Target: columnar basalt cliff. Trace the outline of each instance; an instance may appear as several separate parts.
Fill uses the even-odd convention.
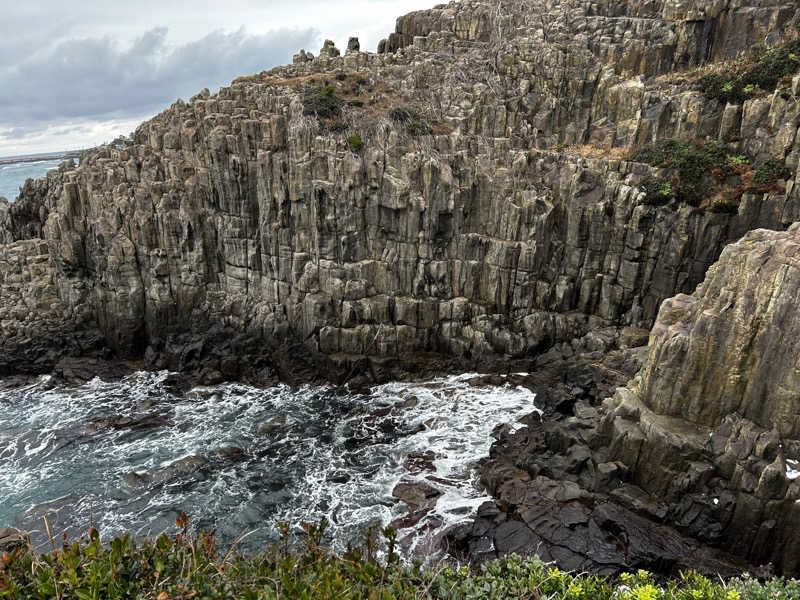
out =
[[[800,521],[800,456],[797,328],[800,318],[797,296],[800,283],[800,223],[783,232],[756,230],[727,248],[693,295],[679,295],[664,302],[652,332],[647,358],[641,371],[600,406],[582,390],[566,409],[544,397],[544,406],[555,409],[551,417],[512,434],[501,432],[491,460],[483,467],[483,478],[498,501],[482,508],[475,524],[451,533],[452,545],[475,560],[532,548],[570,568],[614,573],[621,569],[643,567],[669,572],[697,568],[728,573],[739,568],[732,554],[790,575],[800,573],[800,548],[796,531]],[[586,357],[593,367],[587,387],[603,379],[603,358]],[[606,367],[612,378],[620,373],[608,361],[615,352],[605,354]]]
[[[639,187],[651,168],[623,160],[588,158],[558,150],[571,143],[624,149],[663,137],[730,140],[753,156],[770,155],[797,164],[798,79],[738,107],[705,97],[684,82],[655,77],[709,58],[731,57],[763,33],[774,34],[793,17],[793,10],[778,2],[749,6],[613,3],[530,2],[456,2],[400,19],[389,53],[340,52],[328,44],[318,58],[301,52],[293,65],[235,81],[231,87],[180,102],[139,128],[126,148],[102,148],[85,154],[79,167],[26,188],[5,217],[4,239],[44,238],[50,254],[50,276],[66,309],[58,316],[68,322],[86,306],[96,314],[94,324],[112,355],[148,358],[153,365],[189,369],[196,360],[229,377],[257,364],[252,355],[290,342],[329,356],[406,357],[424,351],[463,358],[524,355],[584,334],[600,324],[650,327],[664,298],[693,289],[727,243],[756,227],[783,228],[800,217],[793,181],[781,192],[745,195],[734,215],[683,205],[660,207],[645,204]],[[334,128],[302,113],[305,88],[328,82],[350,103]],[[41,311],[20,318],[5,314],[2,362],[10,367],[40,358],[25,354]],[[418,111],[424,135],[389,117],[398,106]],[[361,153],[351,152],[345,138],[358,130],[366,142]]]
[[[610,436],[609,458],[631,466],[631,481],[673,508],[670,517],[694,534],[722,541],[734,552],[762,562],[774,562],[782,571],[800,573],[800,538],[795,534],[800,521],[800,400],[799,344],[800,224],[794,224],[788,232],[755,231],[727,249],[692,296],[680,295],[664,303],[651,335],[650,353],[645,367],[627,388],[622,388],[608,403],[606,426]]]
[[[664,494],[673,508],[663,511],[632,500],[625,510],[680,523],[686,534],[719,544],[733,536],[730,524],[743,514],[746,531],[734,553],[757,560],[770,554],[756,543],[759,517],[784,518],[794,491],[771,487],[760,496],[760,462],[778,460],[778,443],[740,448],[744,423],[787,439],[798,436],[792,356],[777,357],[784,344],[746,315],[768,311],[777,332],[797,325],[752,287],[764,278],[757,256],[736,264],[732,250],[700,291],[731,307],[678,295],[691,293],[727,246],[757,227],[782,231],[800,219],[797,168],[800,158],[800,74],[779,80],[774,91],[754,89],[737,104],[703,94],[689,69],[734,58],[757,43],[775,44],[798,32],[797,4],[771,0],[681,1],[462,0],[405,16],[376,54],[361,52],[355,39],[343,55],[327,41],[317,58],[302,50],[290,65],[239,79],[215,94],[205,91],[142,124],[124,147],[99,148],[24,189],[15,203],[0,207],[0,327],[0,372],[46,372],[64,357],[134,358],[150,367],[192,371],[207,381],[241,377],[263,380],[300,365],[334,379],[377,379],[442,359],[452,366],[484,365],[583,348],[625,347],[655,323],[651,356],[635,385],[619,393],[603,424],[596,406],[585,405],[593,436],[559,434],[568,448],[578,437],[589,449],[567,479],[591,488],[595,477],[636,487],[638,494]],[[732,201],[653,201],[647,187],[665,171],[634,160],[634,150],[667,138],[727,148],[731,161],[778,164],[780,175],[765,186],[745,185],[752,174],[715,175],[723,188],[742,188]],[[654,424],[675,419],[725,436],[736,448],[697,462],[692,443],[680,440],[677,463],[654,466],[665,443]],[[703,527],[691,524],[683,499],[708,485],[717,468],[730,491]],[[797,570],[788,540],[776,558],[784,569]],[[505,476],[487,482],[502,499]],[[766,245],[751,235],[735,248]],[[639,523],[621,512],[614,522]],[[534,450],[544,443],[531,428]],[[676,545],[668,555],[680,555],[688,546]],[[518,496],[505,498],[512,515]],[[673,476],[686,467],[688,482]],[[611,452],[598,463],[592,452]],[[569,501],[592,502],[569,492]]]

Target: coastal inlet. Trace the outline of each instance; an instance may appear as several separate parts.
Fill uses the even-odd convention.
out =
[[[0,528],[11,525],[33,532],[34,543],[43,548],[50,544],[43,532],[46,514],[57,536],[80,537],[93,522],[105,539],[130,531],[141,537],[175,529],[174,520],[182,511],[191,516],[195,530],[215,531],[225,544],[256,529],[239,547],[255,549],[278,537],[278,521],[296,527],[325,517],[330,523],[328,542],[337,550],[358,539],[368,526],[396,525],[406,554],[429,555],[444,530],[468,518],[487,497],[475,479],[474,463],[488,454],[494,428],[503,423],[512,424],[535,411],[533,392],[519,384],[525,376],[493,377],[490,385],[478,375],[468,374],[412,384],[394,383],[373,388],[368,394],[354,394],[341,387],[279,387],[260,389],[236,384],[194,389],[184,394],[175,389],[171,374],[140,372],[113,384],[96,379],[80,387],[61,387],[45,376],[29,387],[0,390]]]

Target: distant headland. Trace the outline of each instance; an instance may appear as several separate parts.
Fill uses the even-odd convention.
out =
[[[6,165],[20,163],[28,163],[45,161],[62,159],[65,160],[72,158],[78,158],[82,154],[83,150],[79,150],[75,151],[67,151],[41,154],[17,156],[0,158],[0,165]]]

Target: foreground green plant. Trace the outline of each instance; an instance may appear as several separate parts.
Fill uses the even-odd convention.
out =
[[[182,531],[173,537],[165,535],[139,544],[128,535],[104,545],[93,528],[87,538],[47,555],[38,556],[29,549],[21,549],[0,559],[0,598],[27,599],[114,599],[133,598],[157,600],[212,599],[362,599],[369,600],[546,598],[556,600],[782,600],[800,597],[800,582],[776,579],[764,584],[748,578],[736,579],[727,584],[715,583],[696,573],[687,573],[678,581],[662,586],[646,571],[623,575],[617,580],[593,576],[574,576],[534,558],[511,556],[476,568],[456,567],[423,568],[419,562],[403,566],[395,552],[396,536],[391,529],[382,531],[387,545],[382,558],[378,558],[378,543],[372,531],[366,534],[362,545],[337,556],[321,546],[326,524],[304,526],[304,534],[296,544],[290,540],[287,527],[282,525],[283,541],[254,556],[220,555],[213,535],[188,536],[187,518],[179,521]]]

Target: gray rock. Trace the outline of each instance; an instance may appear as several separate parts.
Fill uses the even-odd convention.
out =
[[[185,458],[178,460],[164,467],[152,469],[143,473],[132,472],[125,475],[122,482],[125,487],[129,489],[134,489],[164,484],[196,474],[201,469],[208,464],[208,460],[201,456],[190,456]]]
[[[416,508],[429,508],[435,505],[436,499],[443,494],[440,490],[423,481],[402,481],[395,486],[392,492],[393,496],[401,500],[410,506]]]
[[[0,553],[7,552],[11,552],[17,549],[26,547],[29,543],[27,534],[23,531],[12,528],[8,528],[0,530]]]

